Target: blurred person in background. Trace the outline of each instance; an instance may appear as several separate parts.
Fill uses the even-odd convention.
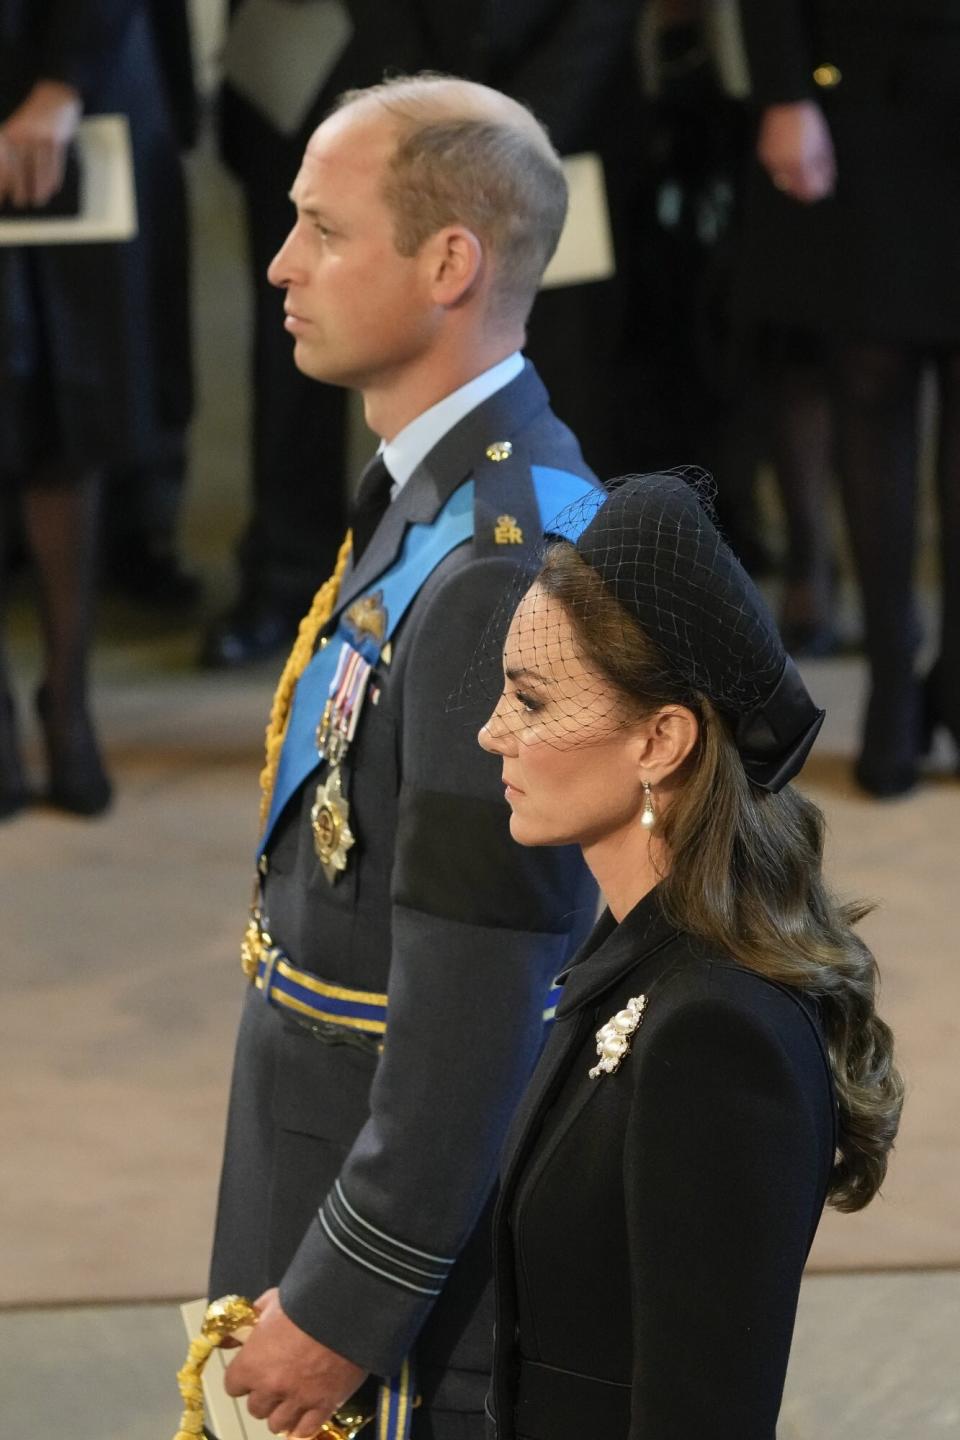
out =
[[[746,80],[732,5],[712,0],[650,0],[640,30],[640,58],[646,104],[634,161],[635,184],[625,276],[628,342],[622,364],[634,397],[629,443],[608,472],[668,467],[682,460],[703,464],[718,477],[717,507],[725,533],[752,575],[768,572],[774,563],[761,528],[756,496],[756,474],[767,440],[745,377],[744,348],[730,310],[740,218],[743,165],[752,143],[752,119],[744,102]]]
[[[66,153],[84,115],[119,112],[129,117],[139,200],[139,237],[126,244],[77,244],[0,248],[0,497],[3,509],[0,584],[4,589],[14,537],[21,527],[36,574],[45,660],[36,700],[45,743],[50,803],[77,814],[94,815],[106,809],[112,794],[88,706],[88,663],[93,625],[94,575],[102,478],[105,468],[148,460],[156,429],[186,424],[191,402],[189,368],[166,362],[168,345],[181,357],[188,299],[185,289],[167,288],[158,255],[156,211],[175,212],[184,199],[172,123],[158,75],[148,16],[141,0],[0,0],[0,198],[14,215],[48,203],[62,188]],[[5,663],[0,656],[0,813],[13,814],[28,801],[29,790],[20,755],[14,702]]]
[[[756,310],[787,332],[814,337],[813,355],[828,351],[835,409],[837,462],[863,607],[870,685],[855,773],[862,788],[878,798],[903,794],[916,785],[921,758],[937,725],[960,737],[960,14],[954,0],[740,0],[755,103],[759,108],[758,166],[744,241],[744,269]],[[914,593],[917,511],[920,385],[926,368],[934,366],[939,383],[937,487],[939,501],[941,602],[939,654],[922,685],[915,671],[920,632]],[[822,474],[822,433],[818,424],[807,444]]]
[[[235,602],[207,629],[200,662],[211,667],[239,666],[277,653],[289,643],[319,581],[332,567],[345,516],[347,402],[342,390],[316,385],[290,367],[285,337],[276,326],[276,297],[265,277],[268,263],[283,242],[289,223],[288,204],[276,177],[294,174],[307,139],[341,91],[378,82],[384,75],[434,69],[485,83],[524,102],[543,121],[561,155],[596,148],[605,159],[615,231],[622,208],[623,178],[634,164],[632,115],[637,89],[632,43],[639,0],[517,0],[508,7],[487,2],[463,9],[438,0],[409,0],[388,6],[365,0],[321,7],[291,4],[285,33],[276,30],[277,6],[263,23],[258,0],[231,0],[220,123],[222,154],[242,186],[254,311],[252,356],[251,510],[238,548],[239,588]],[[532,315],[528,352],[542,368],[558,414],[581,433],[585,454],[597,468],[617,468],[606,450],[623,431],[623,389],[616,384],[617,335],[623,313],[615,280],[542,293]],[[271,89],[271,70],[282,82]]]
[[[109,469],[107,475],[102,568],[106,584],[117,593],[156,612],[187,613],[200,598],[201,584],[185,567],[180,554],[179,531],[188,470],[188,434],[184,423],[157,427],[150,456],[141,462]],[[147,6],[154,35],[156,55],[179,151],[186,152],[195,145],[200,124],[187,0],[148,0]],[[140,178],[161,188],[150,209],[155,225],[155,284],[160,295],[187,293],[190,282],[189,238],[183,176],[176,178],[172,151],[169,147],[165,169],[148,171]],[[159,373],[158,383],[176,391],[191,365],[191,335],[188,308],[180,306],[169,317],[183,328],[181,334],[161,352],[170,374]],[[164,193],[174,185],[179,193],[175,204],[167,204]]]

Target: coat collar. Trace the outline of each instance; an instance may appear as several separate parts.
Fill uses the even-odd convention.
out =
[[[573,1013],[608,990],[621,978],[677,937],[680,932],[663,914],[656,886],[617,924],[609,910],[604,911],[591,933],[568,967],[558,978],[563,984],[563,993],[557,1008],[558,1019]]]
[[[387,511],[355,569],[346,573],[338,602],[338,610],[364,591],[394,562],[409,524],[431,524],[448,499],[484,457],[488,445],[519,433],[549,406],[548,395],[532,364],[527,360],[520,374],[468,414],[443,436],[417,467]]]

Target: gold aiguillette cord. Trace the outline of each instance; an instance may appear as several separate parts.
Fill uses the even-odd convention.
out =
[[[184,1407],[179,1428],[173,1440],[199,1440],[203,1435],[203,1397],[202,1374],[210,1355],[228,1338],[244,1341],[257,1321],[258,1315],[251,1302],[233,1294],[210,1303],[205,1313],[200,1335],[191,1342],[185,1364],[178,1373],[177,1380]],[[360,1404],[358,1394],[345,1402],[311,1439],[354,1440],[361,1429],[375,1418],[375,1408]]]

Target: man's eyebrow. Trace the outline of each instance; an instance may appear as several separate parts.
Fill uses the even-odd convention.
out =
[[[320,219],[328,219],[327,214],[318,207],[302,205],[298,203],[294,190],[291,189],[288,193],[288,198],[298,211],[301,214],[313,220]]]

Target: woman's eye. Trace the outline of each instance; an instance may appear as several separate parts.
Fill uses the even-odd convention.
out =
[[[515,693],[515,697],[525,711],[529,713],[534,713],[542,708],[541,703],[533,697],[523,691],[517,690]]]

